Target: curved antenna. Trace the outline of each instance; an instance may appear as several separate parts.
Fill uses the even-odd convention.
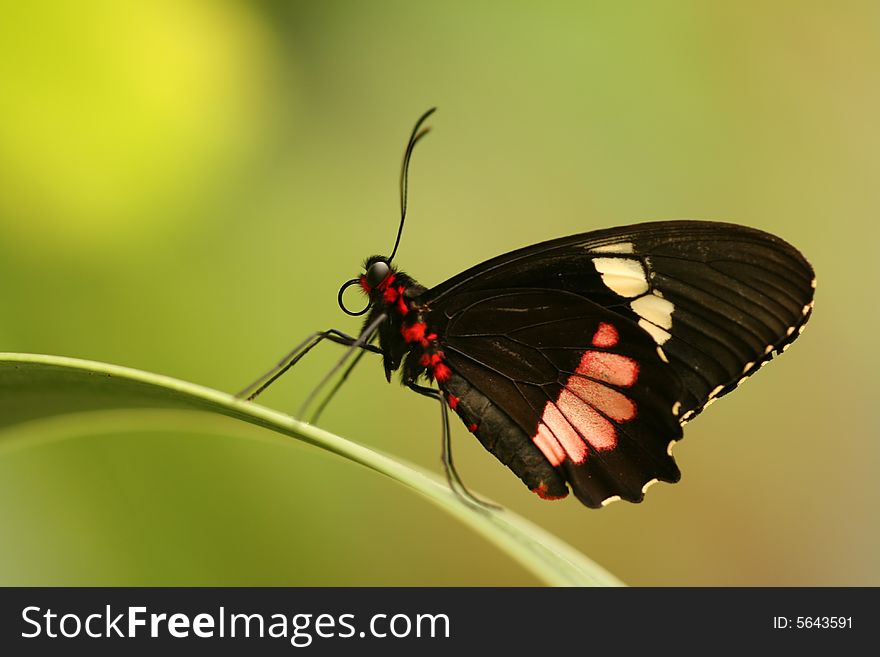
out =
[[[423,136],[429,132],[430,128],[426,128],[422,129],[421,126],[428,117],[435,112],[437,108],[433,107],[424,113],[418,120],[412,132],[406,148],[403,160],[400,181],[400,192],[401,218],[397,235],[393,249],[391,254],[387,261],[389,265],[396,253],[401,237],[406,215],[407,201],[408,171],[410,161],[413,150],[416,144]]]

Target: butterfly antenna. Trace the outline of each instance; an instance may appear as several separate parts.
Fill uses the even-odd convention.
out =
[[[401,218],[397,235],[392,252],[387,262],[390,263],[393,259],[400,243],[406,215],[407,203],[408,172],[410,160],[416,143],[425,135],[429,132],[430,128],[422,128],[422,125],[429,116],[435,112],[437,108],[433,107],[424,113],[418,120],[414,127],[407,145],[404,156],[402,165],[400,181],[400,194]]]

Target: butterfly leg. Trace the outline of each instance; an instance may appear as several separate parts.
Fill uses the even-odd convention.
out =
[[[468,504],[481,510],[490,509],[501,509],[497,505],[483,501],[472,494],[463,483],[453,463],[451,447],[451,434],[448,413],[448,408],[445,395],[442,391],[410,382],[407,384],[410,389],[419,394],[439,401],[441,409],[442,437],[441,457],[446,477],[452,491]]]
[[[373,350],[361,350],[355,357],[351,364],[345,370],[343,374],[333,387],[326,397],[322,400],[318,407],[309,420],[309,424],[315,424],[318,420],[326,407],[342,386],[365,353]]]
[[[294,348],[272,368],[236,394],[236,397],[244,397],[249,401],[253,400],[275,381],[293,366],[312,349],[325,339],[335,343],[350,347],[356,346],[364,351],[382,354],[381,349],[374,345],[366,344],[359,338],[355,338],[335,329],[313,333]]]

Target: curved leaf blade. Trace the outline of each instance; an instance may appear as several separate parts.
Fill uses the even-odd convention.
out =
[[[547,584],[566,586],[621,586],[619,580],[572,547],[530,522],[510,512],[474,508],[464,503],[437,477],[414,466],[252,402],[246,402],[227,393],[162,375],[100,362],[37,354],[0,353],[0,430],[31,420],[66,414],[119,409],[172,409],[215,413],[261,427],[332,452],[387,476],[415,491],[445,511],[456,517],[520,563]]]

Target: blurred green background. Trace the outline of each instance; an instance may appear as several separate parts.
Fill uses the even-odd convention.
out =
[[[389,250],[396,230],[398,169],[407,134],[421,111],[438,104],[431,135],[418,147],[411,172],[410,218],[397,261],[428,287],[487,257],[543,239],[641,220],[697,218],[735,221],[779,234],[803,250],[818,272],[817,306],[809,328],[791,351],[689,426],[676,454],[684,480],[652,488],[645,503],[591,511],[573,501],[542,503],[455,423],[456,457],[466,483],[568,540],[626,582],[638,585],[880,585],[877,384],[877,263],[880,157],[880,6],[875,2],[539,2],[239,2],[228,0],[9,2],[0,24],[0,350],[58,354],[114,362],[235,392],[316,328],[357,330],[358,322],[338,311],[335,294],[368,255]],[[316,449],[247,439],[208,420],[173,432],[135,415],[115,431],[89,431],[81,421],[31,426],[28,434],[76,434],[0,453],[0,584],[519,585],[536,581],[495,549],[397,484]],[[439,471],[439,424],[434,403],[385,382],[378,362],[365,362],[321,420],[328,430]],[[292,412],[340,352],[330,345],[318,350],[265,396],[263,403]]]

